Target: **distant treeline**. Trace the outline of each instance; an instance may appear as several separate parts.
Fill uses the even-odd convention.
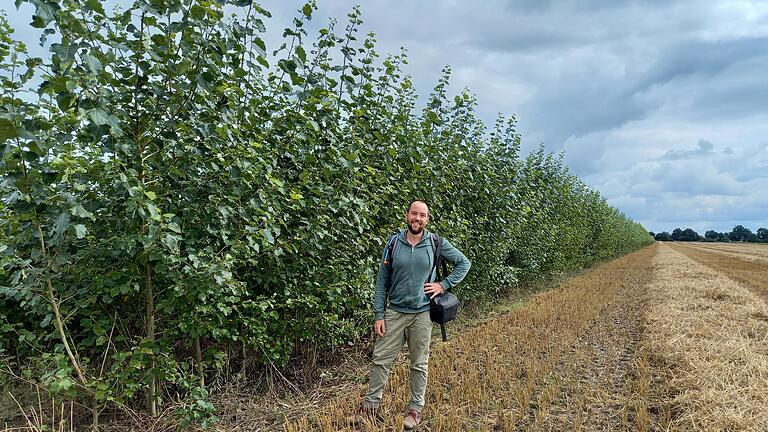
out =
[[[749,229],[741,225],[736,225],[731,232],[719,232],[712,230],[707,231],[703,237],[691,228],[682,229],[678,228],[674,229],[671,234],[667,231],[663,231],[659,233],[649,232],[657,241],[695,241],[712,242],[716,241],[723,242],[732,242],[730,241],[761,243],[768,242],[768,229],[763,227],[757,229],[755,234]]]

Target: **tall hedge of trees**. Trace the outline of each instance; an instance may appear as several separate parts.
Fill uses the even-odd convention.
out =
[[[385,238],[402,224],[406,203],[415,196],[431,203],[434,230],[451,239],[473,260],[473,271],[457,292],[467,303],[489,298],[520,280],[577,268],[631,251],[653,241],[647,232],[570,174],[561,159],[541,149],[523,158],[514,117],[501,117],[488,129],[477,116],[475,98],[467,91],[448,95],[450,68],[446,68],[421,109],[402,53],[382,56],[375,50],[375,34],[360,35],[360,11],[354,8],[343,25],[333,21],[312,36],[304,29],[316,8],[313,2],[302,7],[279,47],[266,47],[263,37],[269,12],[247,0],[135,0],[128,8],[107,11],[94,0],[28,0],[37,10],[31,25],[42,30],[49,58],[29,58],[3,18],[0,35],[0,173],[0,355],[12,373],[92,409],[95,422],[103,408],[143,402],[149,415],[178,394],[186,401],[185,419],[204,422],[214,408],[206,401],[209,386],[268,365],[284,365],[295,353],[352,343],[369,330],[374,277]]]

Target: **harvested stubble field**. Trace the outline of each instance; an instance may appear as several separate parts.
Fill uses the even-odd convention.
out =
[[[731,245],[721,250],[711,246],[695,248],[659,243],[602,265],[534,297],[523,306],[453,336],[448,343],[436,342],[430,360],[430,381],[421,431],[599,430],[603,431],[648,430],[731,430],[768,431],[768,309],[757,284],[766,278],[766,266],[758,266],[765,250]],[[274,431],[402,430],[402,414],[408,399],[408,371],[404,356],[394,368],[383,402],[384,424],[353,424],[349,421],[362,398],[364,383],[297,416],[291,415]],[[749,275],[738,269],[751,264]]]

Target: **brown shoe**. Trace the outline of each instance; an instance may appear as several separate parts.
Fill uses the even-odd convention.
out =
[[[419,411],[412,409],[410,409],[406,415],[403,422],[404,429],[409,430],[413,429],[420,423],[421,419],[421,415]]]

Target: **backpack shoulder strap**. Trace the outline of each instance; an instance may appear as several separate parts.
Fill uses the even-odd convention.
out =
[[[392,263],[394,259],[397,245],[399,242],[397,241],[400,234],[399,231],[390,236],[385,249],[384,260],[384,264],[391,272]]]
[[[430,240],[434,252],[435,262],[439,259],[442,249],[443,242],[443,238],[438,235],[432,232],[430,236]]]
[[[444,242],[444,239],[436,234],[431,234],[434,236],[431,240],[433,247],[434,252],[433,267],[433,272],[436,278],[435,280],[439,281],[445,278],[449,274],[448,270],[447,261],[442,258],[441,254]]]
[[[428,283],[430,282],[433,274],[435,274],[435,280],[440,280],[440,275],[439,264],[441,260],[441,255],[443,240],[440,236],[434,233],[430,233],[430,242],[432,246],[434,254],[433,253],[432,268],[430,272]]]

